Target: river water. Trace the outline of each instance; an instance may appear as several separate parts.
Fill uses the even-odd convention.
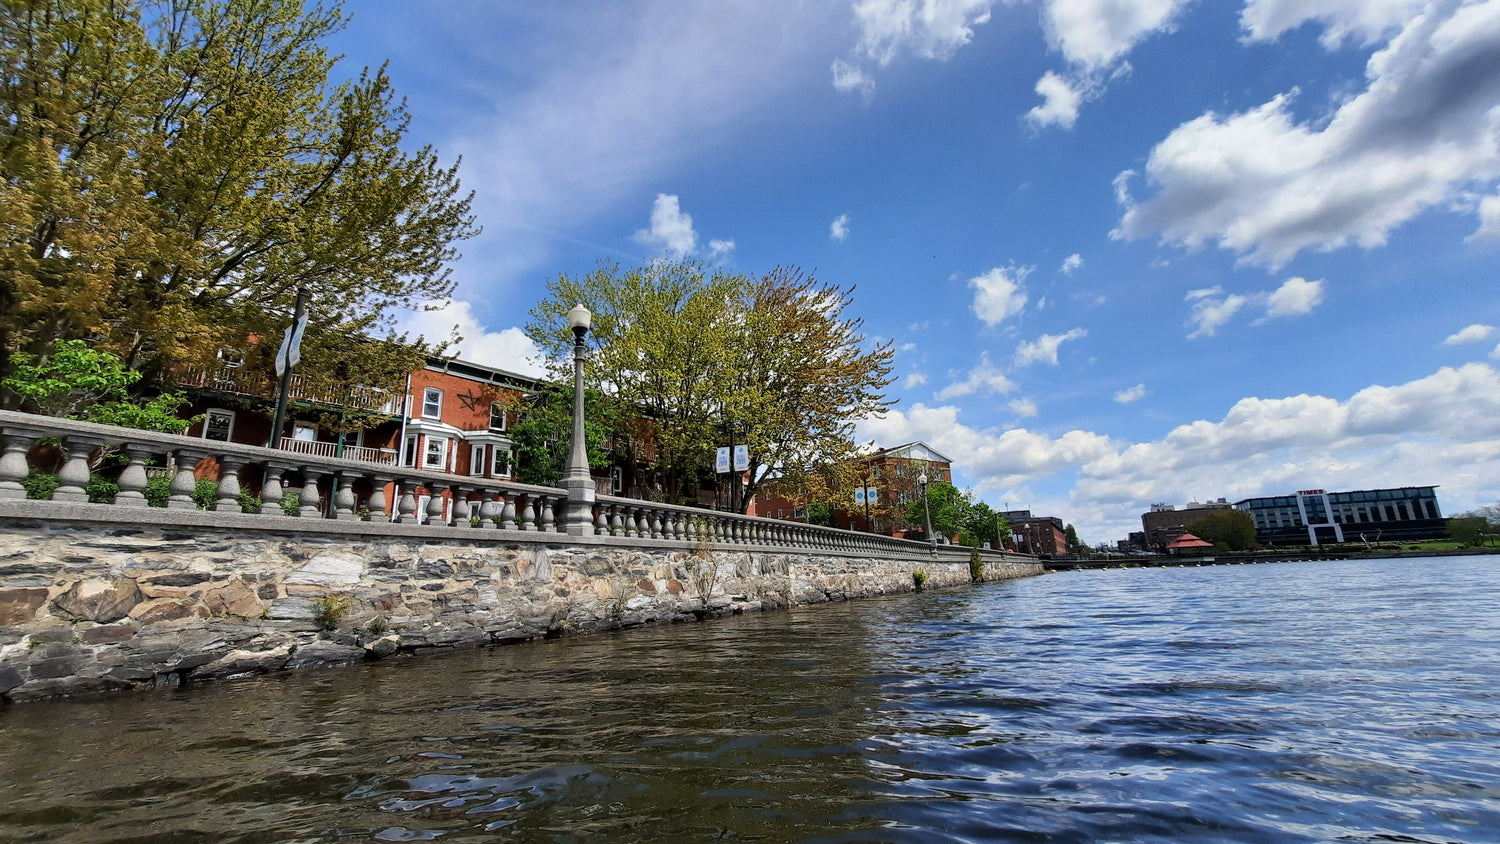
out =
[[[1500,557],[1077,572],[966,589],[226,683],[166,692],[0,708],[0,841],[648,841],[1043,841],[1188,839],[1226,841],[1500,841]]]

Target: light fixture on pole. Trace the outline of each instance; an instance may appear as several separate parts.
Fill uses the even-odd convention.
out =
[[[928,477],[924,471],[918,478],[918,482],[921,488],[923,500],[926,531],[929,542],[935,553],[936,538],[933,532],[930,514],[930,507],[927,490],[928,484]]]
[[[567,491],[564,519],[565,529],[569,535],[592,535],[594,531],[592,513],[592,507],[595,500],[595,488],[590,474],[585,434],[583,365],[587,356],[585,337],[591,326],[591,312],[580,303],[574,306],[567,314],[568,324],[574,335],[574,405],[572,442],[562,485]]]

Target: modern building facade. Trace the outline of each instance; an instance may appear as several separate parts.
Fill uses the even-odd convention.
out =
[[[1435,493],[1436,485],[1341,492],[1328,492],[1322,489],[1301,490],[1292,495],[1252,498],[1236,502],[1234,507],[1249,514],[1255,522],[1257,541],[1264,545],[1317,545],[1332,542],[1359,541],[1406,541],[1441,538],[1446,535],[1446,520],[1442,517]]]

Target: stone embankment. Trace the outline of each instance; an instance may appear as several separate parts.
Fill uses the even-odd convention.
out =
[[[889,559],[848,551],[767,547],[723,549],[706,540],[689,543],[607,536],[579,537],[445,529],[355,522],[285,520],[277,527],[258,517],[208,513],[147,511],[123,518],[68,518],[44,502],[0,502],[0,600],[0,698],[17,701],[67,694],[153,687],[484,645],[913,591],[915,572],[924,572],[929,588],[969,583],[969,566],[953,548],[926,559]],[[1042,574],[1035,562],[986,555],[987,580]]]

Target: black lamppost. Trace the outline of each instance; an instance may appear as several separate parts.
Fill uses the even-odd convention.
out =
[[[930,506],[927,492],[928,482],[928,477],[924,471],[918,478],[918,482],[921,488],[924,506],[925,526],[930,545],[935,554],[936,538],[933,532],[930,514]]]
[[[591,312],[581,304],[577,304],[568,313],[568,323],[575,336],[574,353],[574,404],[572,442],[562,485],[567,491],[565,510],[565,532],[570,535],[592,535],[594,531],[592,509],[595,498],[595,488],[590,474],[585,434],[583,365],[587,355],[585,337],[591,325]]]

